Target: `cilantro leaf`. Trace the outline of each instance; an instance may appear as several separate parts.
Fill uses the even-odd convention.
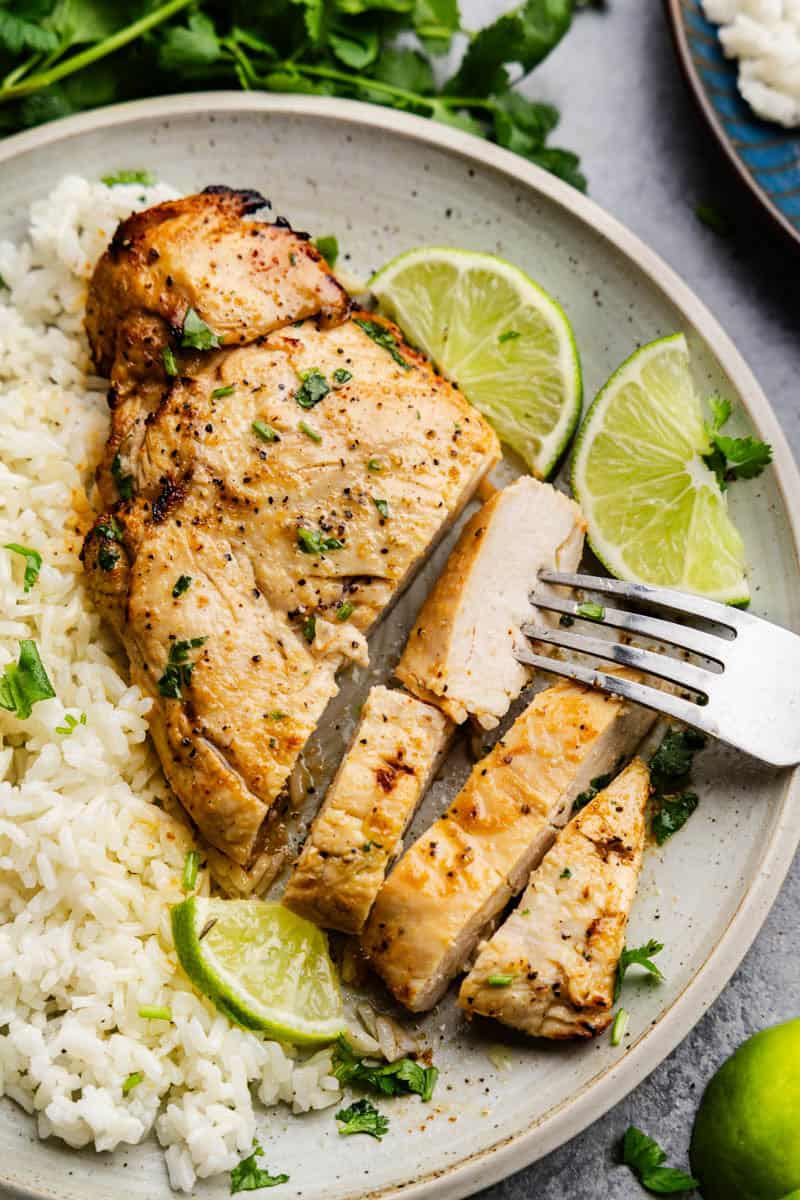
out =
[[[657,791],[674,790],[674,784],[685,779],[691,770],[694,755],[706,745],[706,736],[695,729],[669,729],[650,760],[650,767],[652,782]]]
[[[380,1094],[392,1096],[404,1093],[418,1094],[425,1103],[431,1099],[439,1074],[438,1069],[432,1066],[426,1067],[412,1059],[404,1058],[388,1064],[370,1062],[355,1054],[344,1036],[340,1036],[334,1053],[333,1072],[343,1086],[356,1084]]]
[[[609,772],[609,773],[596,777],[591,780],[588,788],[577,795],[573,803],[572,812],[575,813],[587,806],[594,798],[597,794],[608,786],[613,778],[615,772]]]
[[[231,1170],[230,1177],[230,1193],[234,1194],[244,1191],[253,1191],[263,1188],[274,1187],[289,1181],[289,1175],[283,1174],[273,1176],[266,1170],[258,1166],[257,1158],[263,1155],[263,1150],[259,1143],[254,1140],[252,1153]]]
[[[405,370],[410,370],[413,366],[401,355],[396,338],[390,329],[378,322],[365,319],[355,319],[355,324],[360,327],[367,336],[380,347],[388,352],[394,361]]]
[[[314,245],[332,270],[335,266],[339,252],[338,240],[335,235],[328,235],[319,237],[314,240]]]
[[[685,792],[674,796],[666,796],[660,800],[660,804],[652,819],[652,830],[658,845],[662,845],[675,833],[680,830],[698,806],[699,799],[695,792]]]
[[[304,553],[321,555],[327,551],[342,549],[344,544],[340,539],[333,537],[325,537],[320,530],[311,529],[307,527],[300,527],[297,532],[297,544]]]
[[[28,639],[19,641],[19,662],[7,664],[0,680],[0,707],[15,714],[19,719],[24,720],[30,717],[34,704],[42,700],[55,697],[56,694],[42,662],[35,641]]]
[[[367,1134],[380,1141],[388,1131],[389,1125],[387,1118],[380,1113],[369,1100],[363,1098],[340,1110],[335,1114],[336,1120],[340,1122],[339,1131],[340,1135],[347,1136],[360,1133]]]
[[[41,554],[36,550],[14,543],[7,543],[4,548],[24,558],[25,564],[23,580],[23,589],[26,594],[31,591],[37,580],[43,560]]]
[[[490,25],[479,31],[470,42],[459,69],[446,87],[447,92],[454,95],[485,96],[504,91],[508,84],[507,64],[519,63],[526,75],[551,52],[569,29],[572,17],[572,0],[527,0],[521,7],[501,16]]]
[[[633,1170],[643,1187],[657,1194],[672,1194],[691,1190],[699,1186],[697,1180],[680,1170],[662,1166],[667,1156],[662,1148],[652,1139],[635,1126],[630,1126],[624,1135],[623,1146],[623,1162]]]
[[[723,435],[720,431],[732,414],[732,406],[729,400],[715,393],[708,398],[713,418],[705,427],[710,446],[709,452],[704,457],[707,466],[714,471],[721,490],[725,491],[729,482],[740,478],[745,479],[754,478],[761,474],[772,460],[772,447],[767,443],[762,442],[752,436],[734,437]]]
[[[328,395],[331,389],[324,375],[316,368],[303,373],[301,386],[295,394],[295,399],[298,405],[307,410],[312,408]]]
[[[189,660],[189,651],[203,646],[208,639],[205,637],[194,637],[190,639],[174,641],[170,646],[166,665],[163,673],[157,682],[158,691],[164,698],[182,699],[182,687],[190,685],[195,664]]]
[[[159,64],[164,71],[183,74],[188,77],[204,74],[207,68],[221,58],[222,50],[213,22],[209,16],[199,11],[189,14],[187,26],[169,27],[164,33],[159,50]]]
[[[120,454],[116,453],[112,461],[110,470],[119,494],[122,499],[129,499],[133,496],[134,490],[134,478],[132,474],[124,473],[121,463]]]
[[[191,306],[186,312],[181,337],[181,346],[194,348],[203,351],[219,347],[222,341],[199,316]]]
[[[0,47],[10,55],[15,56],[27,51],[42,53],[50,53],[58,47],[58,38],[52,30],[43,26],[40,21],[31,19],[23,15],[18,15],[5,8],[0,8]]]
[[[418,93],[423,96],[431,94],[435,89],[434,75],[430,63],[419,51],[409,48],[388,47],[384,50],[373,69],[372,74],[375,79],[405,91]]]
[[[428,51],[434,54],[442,54],[449,50],[453,35],[460,29],[460,18],[458,0],[415,0],[412,16],[414,29]]]
[[[614,999],[615,1003],[619,997],[627,970],[633,965],[640,966],[659,981],[663,981],[664,977],[656,964],[652,962],[652,957],[663,951],[663,944],[651,939],[643,946],[636,948],[624,948],[619,961],[615,984]]]
[[[375,61],[378,56],[380,48],[380,36],[376,29],[364,27],[341,20],[331,29],[328,38],[328,43],[335,56],[343,63],[355,70],[362,71]]]

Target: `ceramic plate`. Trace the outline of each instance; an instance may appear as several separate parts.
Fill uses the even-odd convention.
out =
[[[800,130],[785,130],[780,125],[759,119],[739,93],[737,86],[737,62],[725,58],[717,34],[718,27],[705,19],[701,0],[666,0],[666,6],[682,67],[699,106],[716,138],[739,174],[775,222],[800,246]]]
[[[576,330],[589,398],[637,344],[681,329],[688,335],[698,388],[723,391],[745,410],[758,433],[775,447],[775,465],[760,480],[731,488],[731,505],[749,550],[755,611],[800,628],[800,579],[797,526],[800,480],[769,404],[733,345],[699,301],[651,251],[586,198],[523,160],[457,131],[397,112],[339,100],[216,93],[138,102],[55,123],[0,144],[3,181],[0,236],[21,236],[28,204],[70,170],[94,177],[119,168],[149,168],[186,191],[217,183],[258,188],[301,229],[338,235],[345,266],[365,276],[398,252],[426,243],[455,245],[502,254],[530,273],[563,303]],[[731,976],[773,902],[800,837],[800,811],[794,774],[767,771],[715,745],[704,754],[696,782],[703,801],[685,831],[648,855],[628,939],[634,945],[655,935],[667,946],[659,960],[667,979],[661,986],[631,985],[626,994],[632,1034],[627,1052],[611,1046],[608,1035],[581,1046],[528,1044],[485,1026],[468,1029],[449,998],[424,1023],[442,1073],[436,1104],[423,1109],[416,1100],[392,1102],[392,1134],[381,1143],[338,1137],[330,1111],[298,1120],[276,1109],[264,1114],[259,1132],[270,1166],[292,1176],[281,1195],[313,1200],[355,1200],[360,1197],[455,1198],[466,1196],[540,1157],[585,1127],[634,1087],[687,1033]],[[165,1200],[169,1190],[160,1151],[154,1143],[111,1154],[74,1153],[55,1141],[38,1143],[29,1117],[8,1101],[0,1103],[0,1179],[14,1195],[99,1200],[113,1196]],[[387,620],[375,642],[376,672],[391,663],[430,578],[430,569]],[[466,767],[457,761],[432,791],[421,821],[442,806]],[[230,1193],[224,1177],[198,1185],[196,1195],[217,1200]],[[498,1068],[486,1052],[497,1042],[506,1045],[508,1064]]]

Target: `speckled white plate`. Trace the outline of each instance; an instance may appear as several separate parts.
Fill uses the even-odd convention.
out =
[[[500,253],[528,271],[562,302],[574,325],[583,360],[588,397],[635,345],[680,329],[688,335],[699,388],[722,390],[746,410],[754,428],[775,447],[775,466],[761,479],[732,488],[731,505],[752,562],[753,610],[800,629],[798,534],[800,479],[769,404],[736,349],[701,303],[658,257],[590,201],[522,159],[454,130],[392,111],[339,100],[216,93],[151,100],[107,109],[47,125],[1,144],[0,236],[21,236],[28,203],[71,170],[95,177],[117,168],[149,168],[186,191],[214,183],[258,187],[299,228],[339,236],[343,265],[365,275],[398,252],[424,243],[451,244]],[[260,1133],[269,1165],[292,1176],[274,1197],[302,1196],[304,1200],[355,1200],[359,1197],[462,1198],[533,1161],[581,1130],[627,1093],[685,1036],[730,977],[766,916],[800,839],[798,788],[794,774],[770,772],[716,746],[702,756],[697,782],[702,804],[683,833],[648,855],[630,932],[632,944],[656,935],[667,947],[659,960],[668,978],[662,986],[631,985],[625,994],[632,1021],[626,1050],[612,1048],[607,1035],[585,1046],[529,1045],[487,1027],[467,1029],[448,1000],[425,1021],[442,1074],[435,1105],[423,1108],[416,1099],[392,1102],[392,1133],[382,1142],[338,1138],[330,1112],[296,1120],[278,1109],[264,1114]],[[111,1155],[73,1152],[56,1142],[38,1143],[31,1119],[6,1100],[0,1103],[0,1182],[10,1195],[79,1200],[164,1200],[169,1191],[160,1151],[154,1143]],[[423,578],[388,619],[375,647],[378,671],[391,660],[425,589]],[[455,763],[445,782],[435,785],[422,821],[453,787],[463,764]],[[230,1193],[227,1177],[198,1185],[197,1195],[217,1200]],[[502,1040],[509,1048],[509,1067],[498,1071],[486,1048]],[[365,688],[366,675],[348,687]],[[344,715],[348,693],[336,707]]]

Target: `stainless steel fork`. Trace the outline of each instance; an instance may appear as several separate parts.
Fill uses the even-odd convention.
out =
[[[563,614],[558,627],[528,624],[521,628],[526,638],[614,662],[671,682],[686,693],[679,695],[566,659],[547,656],[522,647],[516,651],[520,662],[597,687],[681,720],[773,766],[786,766],[800,763],[800,636],[749,613],[691,594],[588,575],[542,571],[539,576],[540,583],[580,589],[713,622],[718,628],[713,632],[614,607],[565,599],[551,588],[534,588],[529,597],[535,607]],[[715,669],[628,644],[571,631],[570,626],[581,619],[686,650],[714,664]]]

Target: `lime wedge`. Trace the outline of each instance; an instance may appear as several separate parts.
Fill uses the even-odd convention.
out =
[[[503,441],[517,452],[536,476],[546,478],[552,473],[576,426],[580,414],[582,391],[580,360],[571,327],[561,306],[518,268],[492,255],[449,248],[422,248],[397,256],[369,281],[381,312],[395,320],[407,337],[431,359],[439,371],[460,387],[467,399],[481,411]]]
[[[341,1000],[335,970],[329,956],[326,935],[315,926],[278,904],[254,900],[223,900],[192,896],[171,909],[173,940],[182,966],[192,983],[235,1023],[296,1044],[313,1044],[333,1040],[345,1028]]]
[[[623,363],[598,394],[578,434],[572,468],[572,486],[587,519],[589,543],[611,574],[626,580],[676,588],[737,605],[749,601],[743,542],[728,513],[726,500],[713,473],[702,460],[710,448],[700,403],[691,379],[688,347],[683,334],[659,339],[639,349]]]

